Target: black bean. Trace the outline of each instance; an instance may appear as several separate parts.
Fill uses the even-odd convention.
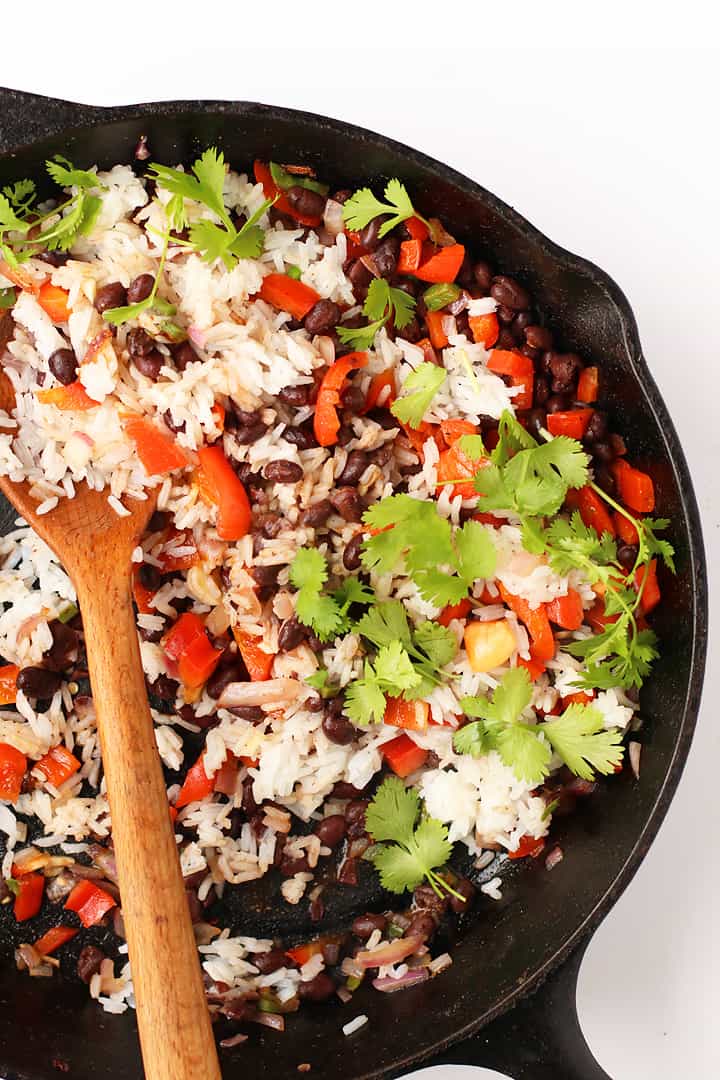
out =
[[[263,470],[263,475],[266,480],[273,481],[279,483],[296,483],[302,480],[303,476],[303,471],[302,466],[294,462],[286,460],[276,460],[268,463]]]
[[[61,348],[52,353],[48,360],[48,365],[51,372],[58,381],[63,385],[68,385],[76,379],[77,373],[77,362],[75,354],[73,350],[69,348]]]
[[[548,414],[565,411],[569,408],[570,403],[567,397],[554,393],[547,401],[545,407]]]
[[[346,831],[346,823],[343,814],[334,814],[328,816],[315,825],[314,831],[321,841],[322,845],[333,849],[344,838]]]
[[[599,461],[606,463],[613,461],[615,457],[614,449],[608,441],[600,441],[593,444],[592,451],[594,457]]]
[[[464,878],[453,882],[453,889],[463,897],[462,900],[450,894],[449,903],[451,910],[457,914],[460,914],[468,910],[471,905],[476,894],[476,888],[469,880]]]
[[[381,278],[390,278],[395,274],[397,267],[400,249],[400,243],[397,237],[393,236],[388,236],[378,245],[373,254],[373,260],[376,269]]]
[[[257,521],[261,532],[264,537],[270,539],[276,538],[283,531],[283,519],[277,514],[273,513],[269,513]]]
[[[250,962],[255,966],[262,975],[270,974],[284,967],[293,967],[296,965],[286,955],[284,951],[280,948],[270,949],[269,952],[253,954]]]
[[[355,535],[348,543],[345,548],[343,555],[343,566],[349,571],[357,570],[361,565],[361,552],[364,539],[364,534],[361,532]]]
[[[341,204],[344,204],[352,196],[353,192],[349,189],[340,189],[331,196],[333,200]]]
[[[493,270],[489,263],[482,261],[477,261],[473,267],[473,275],[476,285],[485,293],[489,293],[493,279]]]
[[[527,422],[528,428],[533,435],[540,436],[540,430],[546,426],[546,413],[544,409],[540,408],[533,408],[529,413],[527,417]]]
[[[34,257],[42,261],[47,264],[57,268],[65,265],[70,257],[67,253],[58,251],[45,251],[38,253],[34,253]]]
[[[86,945],[81,951],[78,958],[77,967],[77,973],[80,979],[85,983],[89,983],[95,974],[99,973],[102,962],[105,958],[105,954],[100,949],[93,945]]]
[[[326,1001],[334,995],[336,990],[335,984],[333,980],[327,973],[323,971],[310,980],[305,982],[300,982],[298,986],[298,995],[299,999],[317,1003]]]
[[[179,685],[177,681],[162,673],[150,686],[151,693],[160,700],[171,702],[175,701]]]
[[[569,353],[551,353],[548,363],[552,380],[551,388],[554,394],[562,394],[571,392],[573,388],[582,365],[582,360],[577,354]]]
[[[136,277],[130,284],[127,291],[127,300],[129,304],[140,303],[149,297],[155,284],[155,279],[152,274],[146,273]]]
[[[143,329],[139,327],[134,327],[127,334],[126,345],[129,353],[131,357],[145,356],[152,352],[155,346],[154,339]]]
[[[526,310],[530,305],[530,297],[524,288],[512,278],[505,275],[499,275],[494,278],[489,294],[501,304],[516,311]]]
[[[336,480],[337,486],[356,485],[367,468],[369,462],[368,455],[363,451],[359,450],[354,450],[349,453],[344,467],[341,473]]]
[[[236,706],[230,708],[229,711],[239,718],[243,719],[254,724],[257,724],[265,720],[266,715],[260,706]]]
[[[363,941],[366,941],[376,930],[383,934],[387,925],[387,920],[386,916],[379,914],[366,913],[356,918],[353,922],[351,928],[352,933]]]
[[[586,442],[595,443],[600,442],[607,436],[608,428],[608,421],[605,413],[598,411],[594,411],[589,423],[585,435]]]
[[[328,299],[319,299],[304,318],[304,327],[310,335],[319,335],[326,334],[339,323],[341,316],[341,311],[338,305]]]
[[[333,511],[332,505],[328,499],[324,499],[301,511],[299,518],[300,524],[309,527],[316,528],[325,524]]]
[[[170,515],[166,512],[156,510],[152,514],[147,527],[147,532],[150,534],[163,530],[169,525],[170,519]]]
[[[439,917],[444,913],[447,907],[447,898],[437,895],[432,887],[428,885],[420,885],[413,891],[413,899],[414,905],[417,909],[429,911]]]
[[[37,699],[51,698],[61,685],[61,677],[58,673],[39,667],[28,666],[21,669],[18,674],[16,680],[17,689],[21,690],[29,697]]]
[[[291,651],[296,648],[306,639],[307,633],[307,629],[300,621],[296,614],[283,621],[278,636],[278,645],[281,651],[286,652]]]
[[[369,801],[361,799],[350,801],[346,807],[345,812],[345,816],[348,827],[348,836],[352,839],[362,837],[365,833],[365,816]]]
[[[312,388],[312,384],[301,384],[283,388],[278,395],[279,400],[289,405],[296,407],[301,407],[309,404]]]
[[[516,344],[515,340],[509,327],[503,326],[500,330],[497,340],[494,347],[500,349],[512,350],[515,348]]]
[[[296,427],[287,427],[283,433],[283,438],[292,445],[296,446],[300,450],[308,450],[317,447],[317,440],[311,428],[302,426]]]
[[[299,185],[295,185],[286,190],[286,196],[290,204],[295,211],[303,216],[312,217],[322,216],[327,201],[326,196]]]
[[[54,642],[44,657],[44,662],[52,671],[61,672],[76,662],[78,654],[78,637],[75,630],[58,620],[54,620],[48,625]]]
[[[343,404],[344,408],[354,415],[358,413],[364,408],[365,402],[365,396],[358,386],[350,384],[345,390],[343,394]]]
[[[141,626],[138,629],[138,633],[142,641],[157,643],[161,640],[165,632],[165,627],[151,629]]]
[[[352,487],[346,486],[332,491],[329,496],[329,500],[343,519],[348,522],[360,522],[364,509],[362,501],[356,489]]]
[[[245,427],[240,427],[236,430],[235,435],[236,441],[241,445],[250,445],[264,436],[268,427],[259,417],[252,425]]]
[[[631,570],[635,564],[638,553],[638,546],[627,544],[622,544],[617,549],[617,557],[618,561],[623,568],[627,570]]]
[[[207,681],[205,688],[210,698],[217,700],[227,686],[234,682],[249,682],[248,672],[242,659],[238,654],[231,654],[223,658],[213,673]]]
[[[541,351],[526,344],[521,346],[521,353],[535,362],[539,360],[541,356]]]
[[[361,790],[344,781],[337,781],[332,790],[332,796],[339,799],[356,799],[362,794]]]
[[[546,328],[536,324],[532,324],[525,327],[525,337],[527,344],[534,348],[544,351],[551,351],[553,342],[552,333]]]
[[[550,395],[550,389],[548,381],[544,376],[540,375],[535,377],[534,390],[534,400],[537,406],[545,405]]]
[[[381,215],[369,222],[367,226],[361,230],[359,240],[361,246],[368,252],[373,252],[378,246],[380,242],[379,234],[383,224],[390,219],[388,215]]]
[[[142,563],[138,572],[140,582],[144,588],[155,592],[162,586],[162,576],[157,567],[147,563]]]
[[[357,733],[350,721],[343,714],[335,715],[331,712],[327,712],[322,723],[322,729],[327,738],[332,742],[339,745],[349,745],[354,739]]]
[[[171,351],[174,363],[178,371],[184,371],[188,364],[193,362],[197,362],[199,358],[189,341],[185,341],[171,347]]]
[[[126,290],[122,284],[118,282],[113,282],[102,287],[97,291],[95,299],[95,307],[98,312],[102,313],[112,308],[125,306],[127,303],[127,294]]]
[[[306,854],[294,855],[283,853],[279,866],[280,874],[285,877],[292,877],[299,873],[307,872],[309,868],[308,858]]]
[[[410,924],[405,932],[408,937],[417,936],[424,940],[426,940],[433,936],[437,928],[436,920],[431,912],[426,910],[421,910],[412,916]]]
[[[281,564],[267,565],[260,564],[250,568],[249,572],[258,585],[263,586],[271,586],[277,584],[277,578],[281,568]]]
[[[352,262],[346,273],[347,276],[353,287],[356,297],[359,298],[358,290],[366,289],[373,277],[371,273],[361,261],[358,259]],[[352,320],[348,320],[342,325],[352,326]]]
[[[141,374],[152,380],[156,380],[158,377],[162,368],[166,361],[164,355],[154,348],[150,353],[137,355],[133,358],[135,366]]]
[[[526,327],[532,323],[532,317],[529,312],[523,311],[516,315],[512,323],[511,330],[518,344],[521,345],[526,341]]]
[[[508,327],[512,324],[515,318],[515,312],[511,307],[501,304],[496,309],[497,317],[500,323]],[[513,334],[513,343],[516,340]]]

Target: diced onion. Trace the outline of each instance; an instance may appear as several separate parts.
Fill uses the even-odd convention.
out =
[[[223,692],[219,700],[219,706],[227,708],[246,706],[260,706],[270,704],[278,704],[291,701],[297,698],[301,691],[301,684],[297,680],[289,678],[281,678],[264,681],[230,683]]]

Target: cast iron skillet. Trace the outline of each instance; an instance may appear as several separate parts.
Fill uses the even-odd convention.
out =
[[[341,122],[295,111],[244,102],[181,102],[101,109],[0,89],[0,184],[25,176],[42,176],[44,159],[60,151],[82,166],[130,161],[138,136],[147,134],[154,158],[163,162],[187,161],[210,144],[219,144],[236,167],[247,168],[254,157],[310,163],[337,188],[398,176],[407,183],[421,211],[435,213],[472,251],[522,280],[563,346],[576,350],[602,366],[606,405],[628,441],[632,458],[655,477],[659,512],[672,519],[672,538],[678,553],[678,576],[664,583],[663,604],[654,622],[662,640],[662,655],[641,699],[646,725],[641,781],[636,783],[628,769],[607,783],[557,830],[566,859],[549,874],[540,860],[511,865],[504,874],[503,901],[481,903],[456,943],[453,966],[437,980],[394,996],[360,992],[348,1009],[309,1007],[292,1018],[286,1036],[268,1033],[223,1056],[225,1075],[291,1076],[299,1063],[310,1062],[315,1080],[388,1077],[443,1051],[442,1061],[471,1061],[529,1080],[607,1080],[582,1039],[575,1009],[576,976],[584,944],[635,873],[665,814],[687,756],[698,709],[706,651],[706,574],[699,518],[687,465],[670,417],[643,358],[633,313],[618,286],[596,266],[555,246],[512,209],[472,181],[436,161],[384,137]],[[33,980],[14,971],[12,917],[0,933],[0,1070],[11,1080],[51,1080],[64,1062],[77,1080],[126,1080],[141,1073],[133,1016],[109,1017],[89,1001],[86,988],[69,980]],[[280,905],[258,888],[244,922],[245,932],[310,932],[303,912]],[[374,899],[367,891],[359,900],[345,890],[329,902],[329,921],[347,919],[349,904],[361,910]],[[349,1040],[340,1033],[341,1024],[361,1012],[368,1013],[370,1024]],[[447,1048],[474,1035],[459,1051]]]

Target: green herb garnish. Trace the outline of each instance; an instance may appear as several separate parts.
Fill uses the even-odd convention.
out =
[[[349,608],[354,604],[370,604],[374,598],[374,593],[356,577],[345,578],[339,588],[330,595],[324,594],[323,590],[328,578],[326,558],[315,548],[300,548],[296,554],[290,569],[290,582],[298,591],[296,599],[296,615],[303,624],[309,626],[322,641],[326,641],[350,628]]]
[[[408,392],[393,403],[390,410],[393,415],[402,422],[416,429],[420,427],[424,417],[433,399],[446,380],[447,374],[444,368],[429,362],[423,362],[407,377],[401,389]]]
[[[429,287],[423,294],[423,297],[427,310],[434,312],[440,310],[457,299],[461,294],[462,290],[459,286],[449,283],[439,283]]]
[[[375,218],[382,215],[390,215],[390,219],[382,224],[378,234],[381,239],[398,225],[412,217],[416,217],[427,224],[427,220],[415,211],[405,186],[397,179],[391,179],[385,187],[384,193],[387,203],[383,203],[375,197],[370,189],[364,188],[357,191],[347,200],[343,207],[343,219],[352,231],[362,230]]]
[[[372,345],[376,334],[392,316],[398,329],[402,329],[412,321],[416,300],[403,290],[391,287],[384,278],[376,278],[371,282],[363,308],[363,313],[370,321],[366,327],[352,328],[339,325],[336,328],[340,340],[358,350],[369,349]]]

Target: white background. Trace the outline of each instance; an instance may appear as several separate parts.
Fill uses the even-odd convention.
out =
[[[65,9],[59,28],[53,4],[53,33],[3,47],[0,84],[103,105],[173,98],[245,98],[323,112],[386,133],[453,165],[513,205],[557,242],[601,265],[620,283],[635,310],[647,358],[670,408],[690,463],[702,512],[712,586],[717,586],[720,557],[720,393],[720,264],[718,120],[720,51],[608,47],[620,43],[677,45],[711,40],[711,28],[700,26],[687,4],[663,27],[660,6],[638,5],[619,14],[608,4],[561,9],[555,4],[527,8],[518,0],[494,17],[479,0],[474,5],[326,4],[320,9],[297,0],[249,18],[239,5],[212,4],[213,18],[199,25],[200,6],[186,12],[175,4],[145,16],[139,8]],[[594,938],[580,972],[580,1021],[598,1059],[614,1080],[710,1080],[720,1075],[720,936],[717,931],[719,879],[717,785],[720,673],[711,651],[704,703],[689,763],[666,822],[636,878]],[[497,1076],[482,1070],[452,1070],[454,1080]],[[268,52],[269,33],[284,43]]]

